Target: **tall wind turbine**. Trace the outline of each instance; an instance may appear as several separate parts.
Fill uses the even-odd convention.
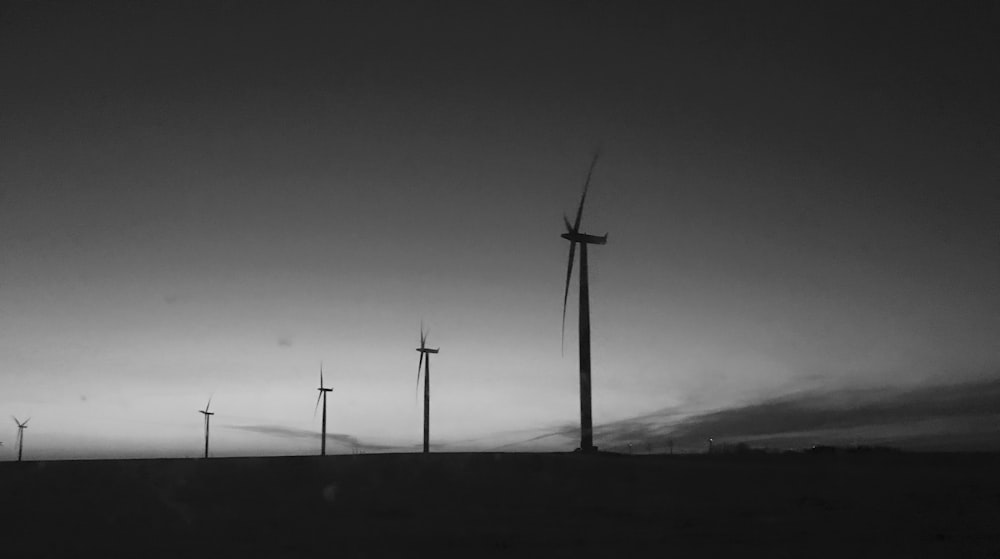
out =
[[[198,411],[204,415],[205,423],[205,446],[204,457],[208,459],[209,445],[209,438],[210,418],[215,412],[209,412],[211,400],[211,396],[204,410],[200,410]]]
[[[589,168],[575,219],[573,223],[564,215],[567,232],[560,236],[570,242],[570,246],[563,305],[563,339],[565,335],[566,306],[577,244],[580,245],[579,314],[579,358],[580,382],[581,438],[580,450],[584,452],[593,452],[597,450],[593,443],[593,434],[591,410],[590,323],[587,244],[605,245],[607,241],[607,233],[602,237],[581,233],[580,227],[583,210],[592,174],[600,153],[595,153]]]
[[[22,460],[24,435],[23,432],[26,428],[29,421],[30,421],[30,417],[23,422],[19,421],[16,417],[12,416],[14,420],[18,427],[18,432],[17,437],[16,444],[18,448],[18,456],[17,461],[19,462]]]
[[[321,452],[322,457],[326,455],[326,429],[327,407],[327,393],[332,391],[334,389],[324,387],[322,364],[321,361],[320,376],[320,385],[318,389],[319,393],[316,404],[318,408],[321,399],[323,404],[322,423]],[[314,411],[314,418],[315,416],[315,409]]]
[[[420,341],[420,347],[415,350],[421,353],[418,365],[417,387],[419,390],[421,367],[424,367],[424,414],[423,437],[423,453],[429,453],[429,433],[430,385],[430,354],[437,354],[439,349],[426,348],[426,339],[427,335],[424,331],[423,324],[421,324]]]

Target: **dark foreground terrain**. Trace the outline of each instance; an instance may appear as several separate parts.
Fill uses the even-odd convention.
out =
[[[357,456],[0,463],[0,548],[4,557],[74,557],[85,551],[114,556],[147,557],[305,557],[426,556],[431,552],[462,556],[628,557],[640,552],[673,557],[1000,557],[1000,457],[993,455],[855,455],[645,456],[554,454],[390,454]]]

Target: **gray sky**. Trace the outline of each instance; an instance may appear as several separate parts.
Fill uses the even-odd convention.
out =
[[[566,357],[560,357],[560,320],[566,253],[561,214],[574,211],[592,151],[602,145],[582,228],[610,240],[590,251],[595,423],[608,424],[678,407],[692,414],[749,406],[798,391],[905,390],[977,382],[1000,374],[1000,246],[998,12],[992,3],[766,3],[573,3],[159,2],[0,2],[0,131],[0,412],[33,417],[26,441],[36,456],[196,455],[200,450],[201,406],[214,393],[217,454],[312,453],[319,442],[300,435],[319,426],[312,414],[320,360],[333,383],[329,429],[344,441],[407,449],[420,442],[422,417],[414,392],[420,320],[430,327],[430,344],[442,348],[432,364],[432,440],[450,448],[504,444],[578,422],[575,278],[570,302]],[[552,449],[573,449],[571,439],[545,439]]]

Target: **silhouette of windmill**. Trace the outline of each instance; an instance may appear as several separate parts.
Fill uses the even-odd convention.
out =
[[[16,445],[18,448],[18,456],[17,460],[18,462],[22,461],[23,447],[24,436],[23,432],[27,427],[28,422],[30,421],[30,417],[23,422],[19,421],[16,417],[12,416],[14,420],[18,427],[18,432],[16,440]]]
[[[604,245],[607,241],[607,233],[603,237],[580,233],[580,226],[584,205],[593,171],[600,153],[595,153],[589,168],[575,219],[572,225],[564,214],[564,221],[568,231],[560,236],[570,242],[570,246],[563,306],[563,341],[565,336],[566,307],[576,248],[580,244],[579,314],[579,359],[580,381],[581,437],[580,451],[593,452],[597,450],[593,443],[593,434],[591,408],[590,320],[589,313],[589,290],[587,248],[588,244]]]
[[[320,376],[320,385],[318,389],[319,393],[316,404],[317,409],[321,399],[323,404],[322,423],[321,450],[321,456],[326,456],[326,430],[327,408],[327,393],[332,391],[334,389],[324,387],[322,364],[321,361]],[[315,416],[315,408],[314,410],[314,418]]]
[[[210,397],[204,410],[200,410],[198,411],[204,415],[205,423],[205,446],[204,457],[208,459],[209,445],[209,440],[210,418],[215,413],[209,411],[211,402],[211,397]]]
[[[424,331],[423,324],[421,324],[420,343],[420,347],[415,350],[421,353],[418,365],[417,390],[419,388],[421,367],[424,366],[424,414],[423,437],[423,453],[429,453],[429,420],[430,398],[429,380],[430,370],[430,354],[437,354],[440,349],[431,349],[426,347],[426,339],[427,335]]]

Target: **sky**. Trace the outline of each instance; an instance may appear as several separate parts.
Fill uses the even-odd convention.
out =
[[[609,240],[589,250],[595,443],[610,450],[631,443],[698,451],[705,438],[784,446],[853,442],[925,449],[1000,450],[1000,116],[1000,8],[990,2],[475,2],[56,2],[5,0],[0,12],[0,416],[32,417],[25,434],[25,459],[198,456],[203,449],[201,408],[212,397],[212,456],[318,453],[319,421],[315,409],[320,363],[329,384],[330,453],[419,451],[423,429],[416,380],[420,323],[439,352],[431,361],[431,450],[571,450],[579,445],[576,273],[570,291],[564,355],[561,350],[562,304],[567,254],[562,217],[575,211],[591,156],[600,149],[581,229]],[[15,424],[4,418],[0,460],[14,459]]]

